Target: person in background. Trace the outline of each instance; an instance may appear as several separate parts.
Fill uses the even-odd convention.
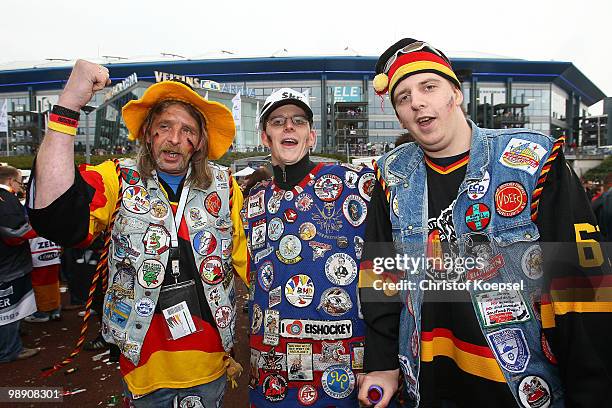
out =
[[[591,206],[597,218],[600,229],[607,242],[612,241],[612,172],[605,177],[604,184],[604,191],[602,195],[596,199],[592,201]]]
[[[37,310],[30,275],[32,268],[32,262],[28,240],[36,235],[30,226],[24,208],[19,201],[17,194],[24,192],[20,170],[10,166],[0,166],[0,359],[2,363],[29,358],[39,353],[40,349],[23,347],[19,333],[20,321]]]
[[[46,322],[50,320],[61,320],[60,278],[61,258],[60,260],[61,248],[57,244],[43,237],[37,237],[29,240],[33,267],[31,275],[32,280],[32,284],[36,299],[37,311],[24,319],[26,322],[35,323]]]

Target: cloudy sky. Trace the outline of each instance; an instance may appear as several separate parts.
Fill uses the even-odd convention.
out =
[[[118,0],[95,1],[79,0],[3,0],[0,21],[0,37],[3,41],[0,63],[19,60],[39,60],[47,58],[92,58],[108,55],[125,57],[158,56],[163,52],[195,58],[221,50],[231,51],[238,56],[269,55],[284,47],[292,54],[311,55],[336,53],[340,55],[347,46],[363,55],[378,55],[399,38],[411,37],[427,41],[451,55],[466,52],[474,52],[534,60],[571,61],[608,96],[612,96],[612,46],[609,21],[612,14],[612,2],[608,0],[576,1],[561,0],[465,1],[430,0],[420,1],[351,1],[315,0],[298,2],[271,0],[250,1],[242,0],[211,1],[181,0],[164,1]]]

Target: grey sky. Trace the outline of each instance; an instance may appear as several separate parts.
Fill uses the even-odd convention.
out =
[[[107,55],[131,57],[160,55],[163,51],[194,58],[222,49],[234,52],[238,56],[267,55],[286,47],[291,54],[311,55],[336,53],[341,56],[346,45],[364,55],[377,55],[402,36],[426,40],[450,55],[468,51],[535,60],[571,61],[607,95],[612,96],[612,52],[609,22],[612,12],[612,2],[608,0],[582,1],[555,0],[471,1],[349,1],[318,0],[296,2],[272,0],[244,1],[151,0],[147,1],[125,0],[90,1],[84,0],[3,0],[2,5],[0,36],[3,40],[0,62],[54,58],[89,58]]]

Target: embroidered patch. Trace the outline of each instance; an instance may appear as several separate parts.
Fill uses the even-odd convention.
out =
[[[521,259],[521,263],[522,269],[526,276],[531,279],[535,280],[541,278],[543,275],[543,258],[542,251],[539,245],[535,244],[528,248],[523,255]]]
[[[342,365],[338,365],[327,368],[322,374],[321,381],[324,392],[331,397],[335,399],[342,399],[348,397],[353,392],[355,385],[355,377],[351,369],[347,366]]]
[[[358,179],[358,175],[355,171],[349,170],[345,172],[344,179],[345,184],[348,188],[352,188],[352,189],[356,188]]]
[[[298,215],[295,209],[290,208],[286,210],[285,210],[283,214],[284,218],[287,223],[294,223],[297,219]]]
[[[306,193],[302,193],[297,196],[295,203],[296,209],[303,212],[308,211],[312,208],[312,205],[314,201],[313,197],[310,194]]]
[[[153,313],[155,308],[155,304],[153,300],[147,297],[144,297],[137,300],[134,307],[136,312],[138,316],[143,317],[150,317]]]
[[[315,289],[314,283],[310,276],[303,274],[297,274],[288,279],[285,285],[285,297],[290,304],[296,307],[305,307],[311,304],[314,295]]]
[[[490,174],[486,170],[482,180],[472,182],[468,184],[467,189],[467,194],[469,199],[476,200],[481,199],[487,192],[489,187],[490,181]]]
[[[271,261],[264,261],[258,269],[258,281],[260,286],[264,291],[268,292],[273,282],[274,276],[274,270],[273,265]]]
[[[362,198],[355,194],[351,194],[346,197],[343,204],[343,213],[348,222],[355,227],[361,225],[365,219],[367,214],[367,206],[365,202]]]
[[[282,319],[280,324],[281,328],[280,335],[285,338],[295,338],[319,340],[329,340],[344,339],[352,337],[352,320],[346,320],[325,321],[317,320],[288,319]]]
[[[212,254],[216,250],[217,246],[217,240],[214,234],[210,231],[205,230],[199,232],[194,236],[193,245],[194,250],[199,254],[203,256],[207,256]]]
[[[279,248],[276,252],[278,259],[282,262],[286,264],[293,264],[299,262],[302,258],[300,255],[302,247],[302,243],[298,237],[294,235],[284,235],[279,242]]]
[[[251,325],[251,333],[256,335],[259,331],[261,327],[263,320],[263,313],[260,306],[259,305],[254,303],[252,308]]]
[[[356,257],[357,260],[360,260],[362,255],[364,244],[364,239],[359,236],[353,236],[353,241]]]
[[[206,213],[203,208],[195,207],[190,207],[188,211],[188,220],[189,224],[193,230],[203,229],[206,225],[208,220]]]
[[[288,387],[287,386],[287,381],[284,377],[279,374],[271,374],[264,378],[262,385],[263,392],[266,399],[272,402],[277,402],[283,400],[286,396]]]
[[[205,408],[201,400],[201,396],[187,396],[183,398],[182,398],[179,405],[179,408]]]
[[[369,172],[362,175],[359,180],[358,185],[358,189],[360,194],[366,201],[370,201],[374,187],[376,179],[374,173]]]
[[[328,314],[332,316],[340,316],[348,312],[353,306],[353,304],[348,293],[344,289],[337,287],[332,287],[327,289],[322,293],[317,310],[323,309]]]
[[[312,381],[314,377],[313,368],[313,361],[312,344],[308,343],[287,343],[286,348],[287,370],[289,381]]]
[[[264,336],[262,342],[263,344],[275,346],[279,343],[280,316],[280,311],[271,309],[266,309],[264,313]]]
[[[218,327],[221,329],[225,328],[229,326],[232,320],[232,310],[230,306],[222,306],[217,308],[214,314],[215,321]]]
[[[469,206],[465,214],[465,221],[468,227],[473,231],[480,231],[486,228],[490,221],[491,214],[489,208],[485,204],[481,203],[477,203]]]
[[[265,217],[253,222],[251,226],[250,241],[251,249],[254,250],[262,248],[266,245],[266,230],[267,226]]]
[[[166,228],[162,225],[154,224],[150,224],[147,229],[143,238],[144,250],[146,254],[155,255],[159,255],[164,252],[169,248],[170,239],[170,235]]]
[[[522,379],[518,386],[518,396],[521,403],[524,408],[549,408],[552,402],[552,398],[549,385],[545,380],[538,376],[529,375]]]
[[[162,200],[158,199],[155,199],[151,201],[151,208],[150,213],[152,217],[156,220],[162,220],[166,218],[169,213],[169,209],[168,207]]]
[[[202,261],[199,269],[201,278],[205,282],[210,285],[215,285],[223,281],[224,277],[221,258],[217,256],[209,256]]]
[[[510,290],[508,291],[493,291],[484,293],[476,294],[475,298],[478,309],[479,315],[485,327],[493,327],[508,324],[512,324],[526,322],[532,318],[527,305],[519,291]]]
[[[327,251],[331,249],[331,245],[315,241],[311,241],[307,244],[312,248],[313,254],[313,261],[317,260],[319,258],[323,257]]]
[[[283,191],[274,191],[267,204],[267,207],[268,213],[272,214],[276,214],[278,211],[280,207],[281,202],[283,195]]]
[[[277,241],[282,235],[284,231],[284,224],[282,220],[278,217],[275,217],[270,220],[268,227],[268,235],[269,239],[273,241]]]
[[[277,286],[269,292],[269,308],[272,308],[277,305],[281,303],[281,286]]]
[[[506,146],[499,159],[499,162],[506,167],[525,171],[532,175],[534,175],[538,169],[541,161],[547,152],[545,148],[539,144],[518,138],[512,138]]]
[[[143,187],[139,186],[131,186],[126,188],[122,196],[122,203],[125,208],[130,212],[138,214],[144,214],[150,211],[150,197],[147,191]]]
[[[347,254],[343,253],[335,253],[330,255],[325,264],[325,274],[329,281],[338,286],[345,286],[351,283],[357,275],[357,266],[355,260]]]
[[[530,351],[522,329],[510,328],[504,329],[489,333],[486,336],[489,343],[500,365],[509,372],[516,373],[524,372],[530,359]]]
[[[256,193],[248,197],[247,212],[247,218],[250,219],[264,214],[265,210],[264,198],[265,190],[261,190]]]
[[[138,274],[138,283],[143,287],[147,289],[153,289],[161,286],[164,276],[165,269],[161,262],[151,259],[149,259],[144,261],[139,269]]]
[[[218,217],[221,209],[221,200],[217,192],[213,192],[209,194],[206,196],[204,203],[207,212],[216,217]]]
[[[466,279],[471,281],[478,280],[486,281],[498,275],[499,271],[505,264],[502,254],[495,255],[493,248],[486,235],[481,233],[475,234],[469,234],[466,239],[466,259],[473,259],[475,267],[468,270],[466,275]]]
[[[304,406],[311,406],[317,401],[318,397],[318,393],[316,388],[309,384],[307,384],[300,387],[297,394],[298,400],[299,403]]]
[[[137,184],[140,180],[140,175],[138,171],[131,169],[122,167],[121,170],[121,176],[124,181],[129,185],[133,185]]]
[[[324,174],[315,181],[314,187],[315,193],[318,198],[325,202],[329,202],[337,200],[340,196],[343,190],[343,183],[341,179],[337,176],[333,174]]]
[[[518,215],[526,208],[528,199],[527,194],[524,188],[520,183],[514,182],[510,182],[499,185],[496,190],[495,195],[495,207],[498,214],[504,217],[512,217]]]
[[[313,239],[315,237],[316,233],[316,228],[314,224],[310,222],[306,222],[302,224],[301,224],[299,228],[299,235],[301,239],[305,241],[309,241]]]
[[[277,353],[273,345],[267,352],[262,352],[258,362],[258,366],[265,371],[277,371],[286,370],[285,361],[285,356],[281,353]]]

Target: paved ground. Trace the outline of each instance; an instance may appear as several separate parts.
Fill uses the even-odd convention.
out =
[[[22,327],[27,333],[22,339],[25,347],[42,347],[41,353],[29,359],[0,365],[0,387],[60,387],[67,391],[86,390],[77,394],[64,396],[62,403],[25,403],[9,404],[0,402],[0,407],[42,407],[46,408],[57,407],[103,407],[112,406],[121,407],[121,387],[118,363],[114,364],[103,361],[109,356],[102,356],[97,362],[92,359],[98,352],[82,351],[76,359],[68,368],[75,367],[76,371],[66,374],[64,369],[47,378],[41,378],[41,369],[49,367],[70,353],[78,336],[82,318],[74,311],[64,311],[62,321],[43,323],[22,323]],[[246,368],[239,382],[239,387],[226,393],[224,407],[246,407],[248,399],[248,315],[242,312],[245,290],[241,288],[238,291],[238,317],[236,331],[239,337],[239,343],[236,347],[236,359]],[[88,332],[88,339],[96,336],[99,325],[95,322]]]

